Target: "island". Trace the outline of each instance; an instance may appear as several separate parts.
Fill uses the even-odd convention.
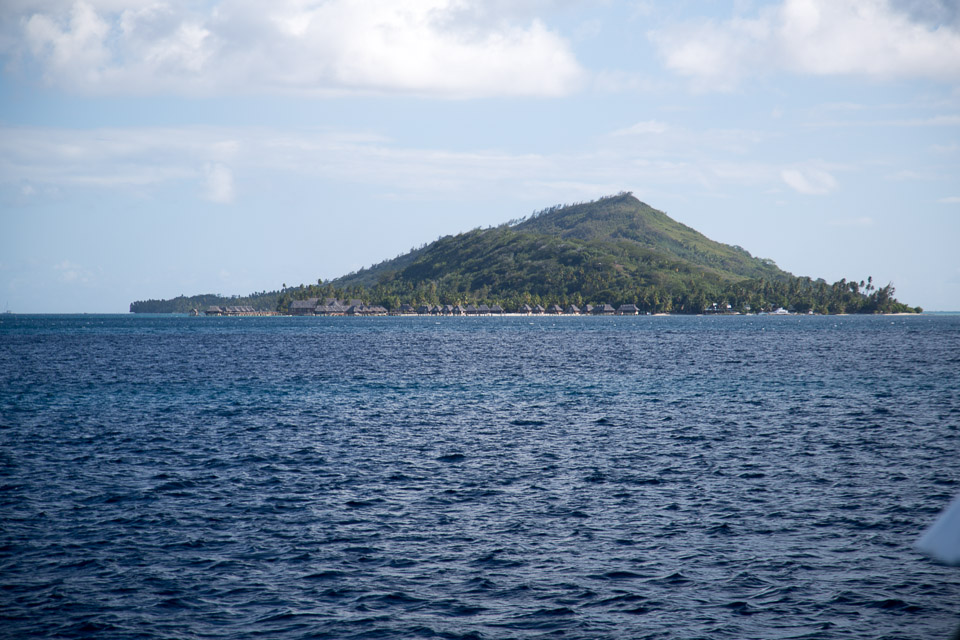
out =
[[[833,283],[787,273],[772,260],[755,257],[741,247],[717,242],[637,199],[631,192],[623,192],[593,201],[551,207],[499,225],[443,237],[400,256],[333,280],[228,298],[210,295],[133,302],[131,312],[205,312],[214,307],[249,307],[251,311],[298,315],[479,315],[551,313],[557,315],[756,313],[840,314],[847,313],[920,313],[922,309],[896,301],[893,284],[876,287],[871,276],[859,281],[843,279]]]

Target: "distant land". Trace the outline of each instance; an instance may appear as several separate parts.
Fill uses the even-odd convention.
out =
[[[204,295],[132,302],[131,313],[200,313],[211,307],[242,307],[282,313],[310,311],[315,301],[320,313],[331,299],[354,300],[386,312],[457,305],[486,305],[512,311],[538,306],[576,307],[633,305],[639,313],[722,313],[771,312],[781,309],[797,313],[918,313],[923,310],[896,301],[892,284],[876,287],[871,279],[834,282],[795,276],[777,267],[773,260],[754,257],[746,249],[716,242],[635,198],[632,193],[625,192],[590,202],[556,206],[496,226],[443,237],[410,252],[333,280],[234,297]]]

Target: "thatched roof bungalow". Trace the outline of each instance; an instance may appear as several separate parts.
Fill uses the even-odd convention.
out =
[[[346,315],[349,307],[338,300],[330,298],[324,301],[324,304],[317,306],[316,312],[318,315],[337,316],[341,316]]]
[[[289,311],[291,315],[315,315],[318,304],[318,298],[311,298],[304,300],[292,300],[289,306]]]

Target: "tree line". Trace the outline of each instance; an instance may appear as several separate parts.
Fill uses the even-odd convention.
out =
[[[583,306],[587,304],[635,304],[641,312],[660,313],[697,314],[713,310],[747,313],[767,312],[782,308],[798,313],[842,314],[885,313],[920,313],[921,307],[911,307],[896,300],[892,283],[876,288],[870,278],[863,282],[841,280],[832,284],[803,277],[780,281],[759,279],[734,282],[681,281],[670,288],[656,284],[630,286],[613,281],[582,282],[583,288],[570,288],[563,275],[553,278],[545,278],[540,287],[511,290],[485,284],[476,289],[456,278],[442,283],[434,280],[417,283],[402,279],[386,279],[371,288],[358,284],[340,289],[329,282],[286,289],[281,292],[277,306],[277,311],[286,312],[292,300],[314,298],[359,299],[394,311],[404,304],[414,305],[498,304],[511,312],[524,304],[547,306],[551,304]]]

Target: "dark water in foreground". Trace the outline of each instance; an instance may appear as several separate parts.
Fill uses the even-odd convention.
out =
[[[5,316],[0,319],[0,637],[194,638],[945,638],[960,624],[960,569],[939,566],[911,549],[921,531],[960,488],[960,317],[847,317],[370,319]]]

